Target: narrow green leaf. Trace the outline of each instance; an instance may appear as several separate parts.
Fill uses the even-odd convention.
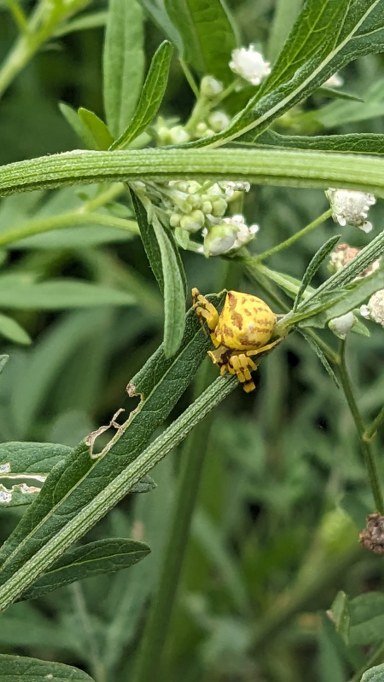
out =
[[[119,137],[115,141],[110,148],[112,150],[122,149],[127,146],[147,128],[157,113],[162,102],[168,80],[168,75],[173,49],[169,42],[164,41],[159,47],[153,57],[151,63],[138,103],[132,118],[128,125]]]
[[[339,591],[336,596],[333,602],[330,610],[330,614],[334,623],[336,630],[343,639],[346,644],[348,644],[349,638],[350,623],[349,600],[347,595],[344,591]]]
[[[134,191],[131,191],[131,197],[144,248],[151,268],[156,279],[159,287],[162,293],[164,292],[164,281],[160,248],[154,231],[149,222],[146,209],[141,201]]]
[[[85,108],[81,107],[78,110],[78,115],[84,126],[88,128],[89,132],[92,137],[94,142],[92,148],[100,150],[107,150],[113,142],[113,138],[106,124],[93,112]]]
[[[201,76],[211,74],[225,83],[233,79],[233,75],[228,66],[231,56],[231,52],[236,46],[236,38],[233,27],[224,3],[220,0],[169,0],[165,0],[165,7],[170,18],[179,33],[181,46],[181,55],[184,61],[190,64]]]
[[[25,310],[32,309],[56,310],[70,308],[118,305],[132,305],[134,300],[131,294],[109,287],[78,280],[64,280],[58,279],[45,282],[33,282],[29,276],[5,276],[0,276],[0,306],[8,308]]]
[[[264,146],[275,146],[283,148],[304,149],[310,149],[318,151],[332,151],[359,154],[380,155],[384,155],[384,135],[371,133],[357,133],[341,135],[304,136],[294,135],[296,136],[283,135],[270,130],[262,134],[257,140],[257,147]],[[247,139],[242,138],[242,144]]]
[[[361,678],[361,682],[384,682],[384,664],[380,664],[382,665],[375,666],[366,671]]]
[[[29,335],[17,321],[10,317],[4,314],[0,314],[0,335],[10,340],[15,343],[23,345],[29,345],[31,342],[31,338]]]
[[[144,66],[143,35],[143,19],[141,7],[136,0],[110,0],[107,20],[103,60],[103,82],[104,104],[108,126],[114,137],[118,137],[126,127],[136,105],[140,92],[142,83]]]
[[[44,661],[34,658],[0,654],[0,678],[5,682],[20,682],[20,680],[27,682],[41,682],[44,680],[51,680],[51,682],[94,682],[94,680],[85,672],[71,666],[50,661]]]
[[[278,117],[309,96],[333,74],[346,64],[360,56],[382,51],[384,47],[384,17],[381,0],[361,0],[357,3],[350,0],[307,0],[271,73],[245,107],[233,120],[231,125],[223,132],[206,140],[197,141],[193,146],[203,146],[228,142],[252,130],[257,134],[261,133]]]
[[[364,277],[352,285],[339,289],[335,288],[332,293],[332,298],[325,301],[324,310],[300,322],[300,327],[318,327],[325,328],[329,321],[346,313],[357,308],[368,300],[371,295],[380,289],[384,289],[384,270],[380,269],[368,277]]]
[[[281,50],[288,36],[294,22],[300,10],[304,0],[276,0],[272,25],[269,33],[268,50],[268,57],[273,63]]]
[[[96,11],[79,16],[61,26],[55,31],[54,36],[57,37],[70,34],[71,33],[100,27],[105,25],[107,20],[107,11]]]
[[[308,343],[317,355],[328,374],[338,388],[340,387],[339,381],[333,369],[321,348],[313,336],[306,332],[300,327],[298,330]]]
[[[293,311],[295,311],[306,289],[311,282],[314,276],[325,259],[332,250],[340,238],[340,235],[335,235],[322,245],[314,255],[307,267],[305,271],[293,305]]]
[[[7,580],[19,571],[23,572],[31,562],[21,584],[17,576],[12,584],[12,594],[20,593],[68,547],[100,518],[148,472],[176,441],[167,439],[164,444],[165,431],[159,442],[161,457],[141,454],[154,432],[162,424],[193,378],[210,345],[210,340],[204,333],[196,316],[191,309],[187,316],[184,336],[177,355],[167,359],[161,346],[127,387],[130,396],[141,394],[142,400],[113,438],[101,456],[93,459],[90,455],[90,446],[83,442],[64,460],[54,467],[35,503],[29,507],[15,530],[8,538],[0,550],[0,561],[4,562],[0,573],[3,586],[0,590],[0,605],[11,598],[3,579]],[[204,409],[197,403],[192,411],[193,417],[174,423],[170,434],[177,433],[182,439],[205,409],[212,409],[218,388],[207,394],[203,401]],[[35,557],[40,551],[44,554],[49,551],[43,564]],[[220,379],[223,395],[227,389],[227,382]],[[58,546],[54,552],[48,547],[50,542]],[[212,302],[217,305],[221,299],[212,296]],[[89,505],[96,508],[90,514]],[[144,466],[142,459],[148,462],[148,466]],[[35,569],[31,573],[31,563]],[[156,444],[154,453],[158,452]],[[68,538],[63,542],[64,535]]]
[[[37,598],[47,593],[79,580],[106,573],[112,573],[130,567],[144,558],[149,554],[150,549],[147,544],[124,538],[114,538],[94,541],[68,551],[22,595],[20,599],[24,600]]]
[[[70,126],[79,138],[89,150],[94,148],[94,139],[88,127],[84,125],[77,112],[70,106],[63,102],[60,102],[58,106],[62,114]]]
[[[168,234],[156,218],[153,222],[153,227],[159,246],[161,258],[164,282],[164,351],[166,356],[170,357],[175,354],[179,347],[184,333],[185,317],[185,278],[183,268],[170,234]]]

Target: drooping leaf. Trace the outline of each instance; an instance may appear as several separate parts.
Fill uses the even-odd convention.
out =
[[[314,351],[317,356],[330,377],[339,389],[340,384],[338,379],[333,369],[323,351],[318,343],[314,337],[299,327],[299,331]]]
[[[236,46],[236,39],[235,32],[224,3],[220,0],[165,0],[165,7],[170,19],[177,30],[179,35],[178,45],[182,58],[188,63],[201,75],[211,74],[225,83],[231,80],[233,76],[228,66],[232,51]]]
[[[76,111],[70,106],[64,102],[60,102],[58,106],[62,114],[70,126],[79,138],[88,149],[94,149],[94,140],[93,136],[87,127],[81,119]]]
[[[173,50],[171,44],[165,40],[159,47],[154,55],[136,108],[130,121],[121,134],[110,147],[111,150],[122,149],[127,146],[147,128],[157,113],[162,102],[168,79],[169,68]]]
[[[177,350],[182,338],[184,327],[184,323],[186,288],[186,280],[181,259],[171,233],[165,231],[154,214],[150,226],[147,213],[139,198],[132,193],[133,201],[144,245],[149,262],[164,296],[164,347],[166,355],[170,356]],[[148,212],[151,206],[148,205]]]
[[[51,680],[51,682],[94,682],[93,678],[84,672],[72,666],[67,665],[50,661],[45,661],[24,656],[16,656],[0,654],[0,678],[7,682],[20,682],[20,680],[27,682],[42,682],[42,680]]]
[[[105,42],[103,57],[103,84],[104,102],[107,124],[114,137],[118,137],[126,127],[138,100],[142,83],[144,64],[143,37],[143,20],[141,7],[136,0],[110,0],[107,20]]]
[[[261,133],[278,117],[309,96],[333,74],[346,64],[355,59],[364,55],[382,51],[384,47],[384,17],[381,0],[362,0],[357,3],[350,0],[307,0],[271,73],[245,107],[233,120],[230,126],[224,131],[206,140],[198,141],[194,146],[203,146],[228,142],[252,130],[255,135]],[[330,27],[339,27],[336,32]]]
[[[34,599],[54,590],[76,581],[101,574],[115,572],[130,567],[147,556],[151,550],[146,544],[125,538],[113,538],[94,541],[68,551],[21,596],[22,600]]]
[[[307,267],[304,273],[299,290],[298,291],[293,306],[293,311],[295,311],[306,289],[311,282],[314,276],[325,259],[332,250],[340,238],[340,235],[335,235],[322,245],[314,255]]]

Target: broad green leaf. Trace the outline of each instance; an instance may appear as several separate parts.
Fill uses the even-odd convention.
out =
[[[41,682],[48,679],[52,682],[94,682],[92,678],[85,672],[71,666],[59,663],[32,658],[24,656],[16,656],[0,654],[0,678],[5,682],[19,682],[22,680],[26,682]]]
[[[366,671],[363,675],[360,682],[384,682],[384,664],[380,664],[382,665],[375,666]]]
[[[164,41],[157,50],[152,59],[151,64],[142,89],[138,103],[131,120],[120,136],[115,141],[110,148],[111,150],[122,149],[127,146],[146,129],[157,113],[161,105],[167,84],[170,64],[173,50],[170,43]]]
[[[107,124],[114,137],[118,137],[125,129],[136,105],[141,89],[144,65],[143,38],[143,20],[141,7],[136,0],[110,0],[107,20],[103,60],[103,82],[104,102]]]
[[[112,573],[129,567],[140,561],[149,554],[150,550],[147,544],[124,538],[113,538],[94,541],[68,551],[21,596],[22,600],[34,599],[73,582],[89,577],[107,573]]]
[[[24,345],[28,345],[31,343],[31,339],[29,335],[17,321],[10,317],[6,315],[0,313],[0,335],[16,343]]]
[[[66,446],[48,443],[9,442],[0,444],[0,508],[8,508],[32,503],[36,495],[40,493],[41,488],[53,466],[70,454],[71,448]]]
[[[359,154],[380,155],[384,155],[384,135],[371,133],[355,133],[342,135],[302,136],[297,135],[293,136],[279,134],[274,131],[269,130],[262,134],[257,140],[257,147],[263,145],[297,149],[310,149],[320,151],[332,151]],[[247,140],[242,138],[242,142]]]
[[[129,396],[142,395],[142,400],[99,456],[92,458],[90,454],[90,446],[83,442],[64,460],[54,467],[35,503],[29,507],[13,533],[8,538],[0,550],[0,560],[4,562],[0,574],[1,581],[11,578],[15,573],[26,570],[24,585],[28,585],[71,544],[89,528],[135,484],[139,481],[168,450],[166,446],[173,447],[176,442],[171,434],[175,433],[183,439],[193,424],[215,404],[214,395],[218,400],[233,388],[231,381],[220,379],[220,392],[214,384],[189,410],[192,416],[180,418],[149,447],[147,458],[140,454],[147,445],[154,431],[161,425],[194,377],[210,343],[192,309],[187,316],[184,336],[177,355],[167,359],[161,346],[128,385]],[[39,552],[48,555],[43,565],[35,559]],[[0,591],[0,602],[9,586],[4,584]],[[60,544],[54,554],[50,548],[49,543]],[[98,434],[94,433],[87,443],[94,442]],[[18,595],[23,590],[17,577]],[[31,572],[29,561],[35,566],[35,573]],[[217,305],[220,299],[213,297],[212,302]],[[149,463],[144,467],[143,459]],[[121,486],[116,483],[121,478]],[[89,507],[96,509],[91,513]]]
[[[159,245],[164,282],[164,351],[166,356],[170,357],[175,354],[181,343],[184,331],[185,319],[185,277],[182,264],[176,248],[172,240],[172,235],[166,231],[157,219],[153,221],[153,229]]]
[[[169,0],[165,0],[165,8],[180,37],[179,46],[183,60],[189,63],[192,68],[202,76],[209,74],[214,76],[225,83],[230,81],[233,77],[228,65],[231,57],[231,52],[236,46],[236,38],[232,24],[224,4],[221,0]]]
[[[80,107],[77,112],[80,119],[83,124],[89,131],[90,135],[94,140],[92,148],[100,150],[107,150],[113,141],[113,138],[105,123],[93,112],[85,108]]]
[[[25,601],[14,605],[8,610],[0,614],[0,647],[40,647],[43,641],[45,646],[56,651],[70,652],[73,656],[80,657],[76,660],[82,660],[86,658],[82,651],[81,641],[70,628],[61,626],[57,618],[53,623],[52,618],[35,608],[33,604]]]
[[[295,311],[305,291],[324,260],[332,250],[340,238],[340,235],[335,235],[325,242],[313,256],[305,271],[298,291],[293,306],[293,311]]]
[[[295,105],[309,96],[333,74],[346,64],[355,59],[364,55],[382,51],[384,47],[384,14],[382,10],[382,0],[362,0],[351,2],[351,0],[307,0],[271,73],[245,107],[233,120],[230,126],[224,131],[206,140],[199,141],[193,146],[203,146],[228,142],[253,129],[257,135],[267,128],[273,121]]]
[[[132,305],[134,300],[131,294],[108,287],[79,280],[59,279],[43,282],[34,282],[30,276],[26,275],[6,275],[0,276],[0,306],[13,309],[20,309],[24,310],[33,309],[57,310],[58,309],[118,305]]]
[[[384,614],[384,594],[377,592],[367,592],[349,601],[349,607],[351,620],[350,637],[350,645],[362,645],[377,644],[383,642]]]

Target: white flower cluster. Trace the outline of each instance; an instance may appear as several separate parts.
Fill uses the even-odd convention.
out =
[[[195,181],[170,181],[165,185],[157,186],[161,194],[161,203],[167,214],[170,226],[174,228],[177,241],[185,248],[202,253],[207,256],[214,256],[224,254],[236,250],[253,239],[258,229],[257,225],[247,226],[242,215],[235,215],[231,217],[225,217],[229,204],[240,197],[243,192],[249,191],[250,185],[246,182],[234,182],[230,181],[215,183],[206,182],[201,184]]]
[[[369,300],[368,304],[361,306],[360,311],[361,315],[367,319],[369,319],[379,324],[384,327],[384,288],[374,293]]]
[[[358,191],[347,190],[341,189],[329,188],[325,193],[330,203],[333,220],[343,226],[347,224],[357,227],[368,234],[372,229],[372,225],[367,219],[370,206],[376,203],[375,197],[371,194]]]
[[[341,243],[330,253],[329,269],[334,272],[338,271],[352,261],[362,249],[355,247],[353,247],[346,243]],[[372,274],[380,267],[381,259],[379,258],[374,261],[366,268],[354,278],[354,281],[364,278]]]
[[[261,53],[256,50],[255,46],[251,44],[248,48],[243,47],[233,50],[231,55],[232,59],[228,64],[232,71],[253,85],[258,85],[271,73],[270,63],[265,61]]]

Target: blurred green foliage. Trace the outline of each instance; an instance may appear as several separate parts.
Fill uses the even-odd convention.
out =
[[[215,414],[207,443],[205,468],[165,654],[156,682],[296,682],[300,680],[347,682],[366,664],[372,652],[359,641],[348,648],[325,614],[340,589],[352,596],[383,589],[382,558],[367,554],[356,541],[372,504],[353,422],[344,400],[303,338],[295,333],[261,365],[255,394],[247,395],[237,389]],[[16,243],[1,252],[2,266],[12,273],[11,288],[24,278],[35,303],[3,308],[20,325],[7,336],[26,345],[22,348],[2,338],[2,353],[11,355],[0,379],[0,441],[36,440],[73,445],[101,423],[107,423],[116,406],[131,410],[134,401],[126,396],[124,387],[160,343],[163,323],[161,298],[138,236],[96,225],[48,234]],[[152,474],[158,487],[147,495],[129,496],[86,536],[89,541],[104,537],[133,537],[151,545],[151,555],[134,567],[107,577],[99,576],[10,608],[0,619],[0,651],[59,661],[87,670],[98,682],[130,680],[149,599],[155,588],[181,463],[177,451]],[[87,107],[102,117],[101,59],[104,26],[52,38],[12,84],[0,104],[1,164],[74,148],[81,145],[58,109],[58,102]],[[383,56],[368,56],[343,70],[347,90],[363,98],[370,83],[373,102],[328,101],[320,92],[311,98],[319,116],[305,119],[313,131],[384,133],[382,91],[373,84],[381,82]],[[254,249],[255,254],[286,239],[327,208],[322,191],[255,186],[246,199],[245,212],[249,220],[262,225]],[[382,406],[384,390],[382,329],[373,329],[370,338],[354,334],[348,349],[348,363],[362,414],[371,420]],[[1,231],[29,217],[52,215],[76,206],[80,196],[95,197],[95,187],[23,194],[4,200],[0,210]],[[276,308],[267,291],[260,292],[236,264],[182,252],[188,283],[207,293],[226,287],[261,294]],[[268,44],[275,0],[233,0],[229,3],[244,43]],[[47,279],[98,285],[94,305],[87,300],[44,308],[32,283]],[[300,279],[314,252],[334,233],[329,221],[286,253],[274,256],[268,264]],[[161,113],[185,119],[194,101],[175,58]],[[0,13],[0,54],[4,56],[16,32],[4,2]],[[161,38],[160,28],[146,22],[146,62]],[[18,509],[2,513],[1,536],[4,540],[21,515]],[[343,240],[364,246],[367,236],[349,227],[343,229]],[[116,216],[128,216],[124,191],[115,203]],[[372,208],[372,222],[379,228],[384,220],[383,205]],[[104,12],[105,2],[93,2],[92,10]],[[105,288],[105,305],[99,305],[100,287]],[[383,436],[378,434],[378,452],[383,451]],[[325,278],[322,268],[315,282]],[[191,392],[176,412],[186,405]]]

